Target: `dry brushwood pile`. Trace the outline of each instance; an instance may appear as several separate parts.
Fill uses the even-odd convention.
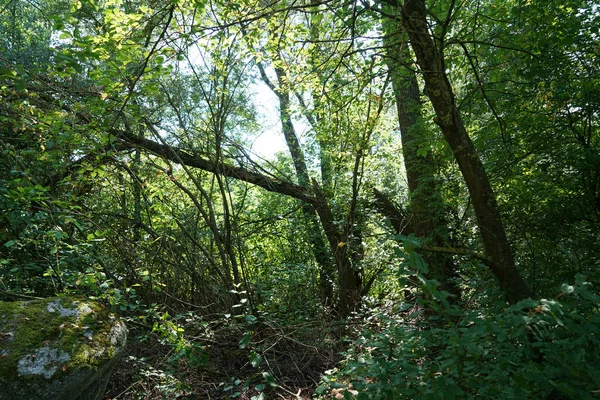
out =
[[[239,323],[231,318],[212,322],[191,321],[185,326],[186,346],[197,354],[182,350],[186,357],[177,354],[173,346],[160,343],[160,337],[140,328],[130,329],[131,342],[120,366],[113,375],[107,395],[114,399],[161,399],[165,398],[212,399],[226,399],[230,398],[249,399],[263,392],[269,398],[295,399],[310,398],[323,372],[333,367],[339,360],[339,352],[344,348],[338,339],[344,330],[343,325],[334,323],[308,322],[284,327],[273,321],[256,321],[248,331],[248,325]]]

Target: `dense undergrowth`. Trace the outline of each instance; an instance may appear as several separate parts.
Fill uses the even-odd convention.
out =
[[[0,7],[0,300],[74,294],[102,301],[127,322],[130,331],[128,351],[111,382],[107,396],[116,399],[472,399],[600,399],[600,297],[600,49],[598,42],[600,7],[592,0],[379,1],[217,0],[6,0]]]
[[[576,285],[564,285],[560,299],[525,300],[506,309],[500,304],[493,308],[481,307],[466,309],[455,306],[443,307],[443,312],[429,315],[428,308],[432,306],[431,300],[395,304],[390,302],[367,318],[338,366],[326,373],[317,391],[326,399],[333,388],[338,398],[377,399],[462,399],[475,398],[498,399],[591,399],[600,397],[600,315],[597,311],[600,298],[591,292],[589,283],[579,276]]]
[[[188,307],[171,308],[172,316],[167,312],[146,312],[145,324],[154,319],[153,327],[132,321],[133,342],[121,367],[113,379],[109,394],[115,398],[140,399],[178,398],[249,399],[462,399],[473,398],[496,399],[592,399],[600,397],[600,298],[592,284],[579,274],[573,284],[563,284],[554,299],[528,299],[508,307],[498,291],[468,291],[460,301],[438,289],[438,282],[426,279],[427,264],[407,243],[394,278],[411,289],[384,299],[366,298],[361,310],[345,321],[336,320],[331,312],[318,315],[254,312],[241,306],[239,314],[201,317]]]
[[[193,311],[169,317],[165,312],[155,323],[153,328],[136,323],[132,324],[130,345],[122,364],[113,377],[108,395],[112,398],[145,399],[179,398],[250,399],[274,398],[278,396],[293,398],[298,395],[306,398],[315,388],[323,371],[333,368],[339,360],[343,347],[339,339],[345,328],[339,320],[324,324],[322,320],[288,321],[285,325],[266,316],[255,317],[251,314],[201,318]]]

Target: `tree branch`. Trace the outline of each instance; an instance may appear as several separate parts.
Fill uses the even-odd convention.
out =
[[[397,234],[407,235],[414,230],[411,223],[410,218],[405,215],[406,213],[394,204],[387,195],[375,188],[372,189],[374,200],[372,204],[377,210],[381,214],[388,219],[391,225]]]
[[[318,205],[318,200],[309,190],[301,186],[274,178],[270,178],[261,174],[247,170],[243,168],[224,163],[215,163],[197,156],[192,155],[181,149],[171,146],[158,143],[148,139],[136,137],[125,132],[112,129],[111,133],[122,146],[132,148],[140,148],[175,163],[229,177],[255,185],[269,191],[286,195],[310,204],[314,206]]]
[[[470,256],[477,259],[487,266],[491,268],[492,267],[496,267],[490,257],[483,255],[472,250],[461,248],[446,247],[432,246],[419,246],[418,250],[429,252],[450,254],[455,255],[463,255]]]

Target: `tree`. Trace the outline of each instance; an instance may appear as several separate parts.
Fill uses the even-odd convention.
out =
[[[598,298],[591,284],[599,278],[600,199],[598,6],[592,0],[474,2],[407,0],[402,2],[192,1],[23,2],[13,0],[0,7],[0,192],[0,297],[47,296],[67,292],[106,300],[146,338],[140,352],[166,349],[162,361],[140,379],[161,380],[154,385],[164,398],[185,394],[185,386],[164,378],[173,373],[190,383],[190,393],[216,375],[214,388],[232,388],[232,396],[273,397],[276,379],[288,395],[310,386],[321,372],[335,367],[333,386],[351,382],[357,397],[482,396],[505,398],[589,397],[596,387]],[[287,151],[263,158],[252,154],[251,143],[265,130],[278,131],[286,141]],[[274,125],[264,124],[256,89],[265,86],[275,94]],[[358,338],[337,366],[342,336],[350,330]],[[204,375],[202,364],[208,354],[212,371]],[[352,329],[338,319],[352,315]],[[506,374],[506,365],[517,366],[518,374]],[[524,299],[533,293],[550,300]],[[155,339],[166,346],[146,346]],[[395,236],[381,214],[389,217]]]
[[[382,7],[383,43],[387,54],[386,61],[389,69],[397,107],[398,119],[402,141],[402,149],[410,196],[410,229],[429,246],[446,247],[449,240],[449,231],[445,216],[444,205],[437,176],[436,165],[429,141],[431,136],[424,126],[420,91],[416,74],[410,65],[413,58],[409,50],[404,30],[400,22],[400,10],[393,7]],[[442,288],[459,297],[461,293],[453,280],[456,276],[456,268],[450,254],[432,253],[429,258],[432,278],[439,280]]]
[[[451,23],[452,7],[450,7],[449,16],[442,28],[442,36],[434,39],[429,32],[427,19],[428,11],[423,0],[407,0],[403,7],[403,24],[408,36],[426,85],[426,92],[436,112],[435,121],[442,131],[453,152],[471,196],[486,254],[489,258],[491,269],[505,292],[509,301],[513,303],[529,296],[530,292],[526,284],[516,268],[511,250],[497,205],[495,196],[480,158],[466,130],[459,110],[455,102],[455,96],[444,67],[444,34],[448,29],[447,24]]]

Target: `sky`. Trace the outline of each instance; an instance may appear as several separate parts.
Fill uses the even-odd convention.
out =
[[[278,100],[274,93],[261,81],[257,81],[251,86],[251,91],[255,92],[254,101],[263,130],[251,145],[251,151],[261,157],[272,160],[277,152],[287,151],[287,147],[282,133],[278,110],[279,104]]]
[[[279,101],[273,92],[262,82],[262,81],[258,80],[250,86],[250,90],[255,93],[254,102],[263,131],[258,136],[253,143],[248,143],[252,152],[265,159],[272,160],[277,152],[288,152],[287,145],[283,136],[279,113]],[[306,120],[293,118],[293,123],[297,134],[301,143],[303,143],[310,128]]]

